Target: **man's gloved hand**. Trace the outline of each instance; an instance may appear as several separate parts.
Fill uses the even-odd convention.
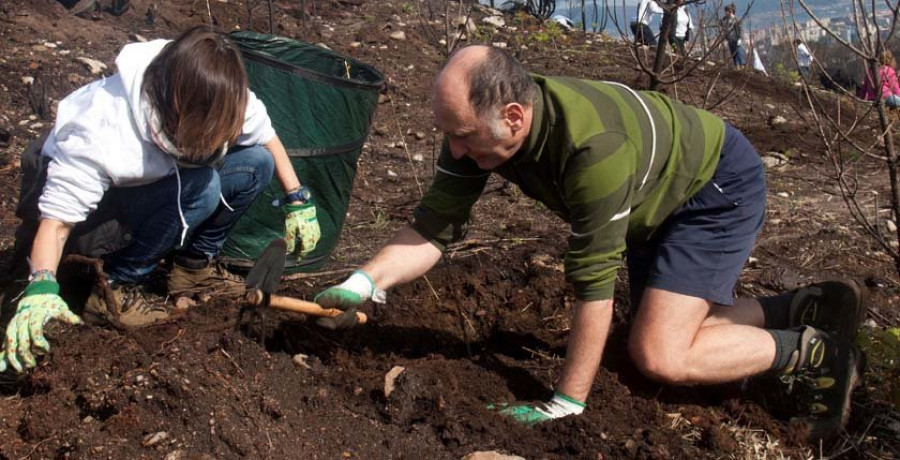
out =
[[[499,409],[499,413],[503,415],[511,418],[517,422],[528,426],[571,415],[580,415],[585,410],[585,404],[579,402],[562,394],[555,393],[553,397],[549,402],[543,403],[534,403],[511,405],[489,405],[487,409]]]
[[[43,333],[43,327],[52,318],[71,325],[81,324],[82,320],[78,316],[71,312],[62,298],[58,296],[59,286],[52,274],[46,273],[36,278],[26,287],[23,298],[19,301],[16,313],[6,328],[5,347],[0,353],[0,372],[6,371],[8,362],[18,373],[37,364],[31,347],[45,352],[49,352],[50,346]],[[24,361],[24,369],[20,360]]]
[[[331,287],[321,292],[315,296],[314,301],[325,308],[334,308],[343,309],[358,308],[367,300],[371,298],[374,302],[381,303],[385,303],[385,291],[377,289],[370,276],[361,270],[356,270],[348,279],[339,285]]]
[[[334,308],[345,310],[342,315],[332,318],[319,318],[315,324],[330,330],[348,329],[357,326],[358,322],[356,313],[358,308],[367,300],[371,298],[375,303],[385,303],[386,292],[377,288],[370,276],[361,270],[356,270],[348,279],[339,285],[328,288],[315,296],[314,301],[324,308]]]
[[[285,220],[285,238],[287,245],[287,250],[289,254],[294,254],[297,260],[300,261],[314,251],[317,244],[321,236],[321,232],[316,215],[316,209],[314,203],[305,203],[307,204],[297,205],[290,204],[286,205],[287,213]],[[299,239],[299,247],[296,245]]]

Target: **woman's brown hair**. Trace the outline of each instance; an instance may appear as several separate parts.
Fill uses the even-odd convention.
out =
[[[173,41],[166,45],[145,71],[142,89],[159,118],[162,130],[187,161],[203,161],[226,143],[233,144],[242,129],[248,97],[248,81],[239,51],[225,36],[216,32],[207,26],[197,26],[186,31]]]

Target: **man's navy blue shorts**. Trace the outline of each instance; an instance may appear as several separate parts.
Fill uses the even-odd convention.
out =
[[[632,310],[636,310],[646,286],[708,300],[718,304],[730,305],[734,304],[734,286],[749,255],[764,221],[766,205],[765,171],[758,154],[742,133],[726,122],[726,134],[717,169],[709,182],[690,198],[667,219],[649,242],[628,242],[627,260],[631,290]]]

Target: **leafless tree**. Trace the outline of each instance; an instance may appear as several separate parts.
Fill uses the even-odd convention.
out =
[[[867,78],[875,93],[874,101],[859,100],[853,92],[833,80],[829,86],[837,88],[837,93],[826,93],[811,88],[811,81],[804,75],[802,79],[805,98],[810,108],[810,114],[844,201],[854,218],[891,258],[900,276],[900,253],[897,248],[900,232],[895,226],[888,226],[890,235],[885,233],[879,224],[877,195],[860,183],[856,175],[857,162],[863,158],[872,158],[882,163],[890,185],[889,208],[894,223],[900,215],[900,179],[898,173],[900,162],[893,137],[892,129],[894,122],[888,113],[882,97],[882,82],[881,61],[886,49],[886,44],[896,33],[900,8],[896,0],[886,0],[877,3],[864,0],[852,0],[853,27],[858,39],[854,41],[845,39],[814,13],[805,0],[781,0],[788,35],[805,42],[798,14],[804,13],[831,38],[849,50],[865,64]],[[862,132],[874,121],[878,131],[877,139],[867,144],[865,140],[870,135]],[[830,78],[829,74],[821,65],[820,60],[814,59],[813,64],[825,79]],[[865,202],[874,196],[875,213],[867,212]],[[879,12],[887,21],[887,27],[878,24]],[[854,113],[848,113],[847,105],[862,108]],[[796,48],[793,55],[796,62]]]
[[[423,35],[446,56],[450,55],[464,38],[470,38],[466,35],[473,33],[469,29],[471,7],[462,0],[443,0],[443,23],[436,19],[436,15],[431,1],[427,0],[425,2],[416,2],[417,14]],[[427,12],[422,10],[422,3],[426,4]]]

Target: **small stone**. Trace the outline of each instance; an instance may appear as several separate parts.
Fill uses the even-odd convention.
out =
[[[382,104],[390,101],[391,100],[389,96],[387,94],[381,93],[378,97],[378,104]]]
[[[414,155],[413,155],[412,159],[417,162],[422,162],[424,159],[422,154],[416,154]]]
[[[759,261],[758,258],[752,256],[748,258],[748,262],[747,263],[749,267],[754,268],[757,266]]]
[[[331,48],[327,45],[324,43],[320,42],[315,45],[316,46],[327,50],[331,50]]]
[[[164,460],[182,460],[184,457],[184,452],[181,450],[175,450],[165,456]]]
[[[31,125],[30,124],[29,129],[36,130],[40,129],[45,125],[42,123],[35,123]]]
[[[889,232],[893,234],[897,232],[897,224],[891,220],[885,220],[885,223],[887,228]]]
[[[99,74],[103,72],[107,68],[106,64],[96,60],[86,57],[77,57],[76,61],[80,62],[86,66],[89,70],[91,74]]]
[[[770,110],[774,110],[776,107],[772,104],[768,103],[764,105],[766,106],[765,107]]]
[[[54,49],[58,47],[59,46],[55,43],[51,42],[46,42],[42,45],[46,48],[50,49]]]
[[[790,195],[786,192],[779,192],[775,194],[777,195],[776,196],[784,198],[789,198]]]
[[[770,125],[775,126],[787,123],[787,119],[784,117],[779,115],[779,116],[772,117],[770,120]]]
[[[180,296],[182,297],[178,297],[175,303],[175,309],[180,311],[184,311],[192,307],[196,306],[197,302],[188,297]]]
[[[480,318],[486,316],[487,312],[486,310],[480,310],[475,313],[475,316]]]
[[[307,369],[307,370],[312,368],[307,362],[309,356],[304,354],[297,354],[293,356],[292,360],[295,365],[300,368]]]
[[[394,40],[402,41],[406,40],[406,36],[405,31],[400,31],[394,32],[390,34],[390,38]]]
[[[48,48],[43,45],[34,45],[33,47],[32,45],[32,50],[36,52],[44,52],[48,51]]]
[[[88,415],[82,419],[82,422],[86,424],[91,423],[94,419],[92,416]]]
[[[394,171],[390,170],[388,170],[387,173],[389,177],[397,177],[398,175]]]
[[[130,39],[135,41],[138,42],[147,42],[148,40],[147,38],[142,35],[138,34],[130,34]]]
[[[470,453],[463,457],[463,460],[525,460],[524,458],[519,456],[502,454],[496,451],[480,451],[476,452]]]
[[[391,393],[394,391],[396,383],[397,378],[405,371],[405,367],[399,366],[394,366],[385,376],[384,392],[385,398],[389,398]]]
[[[211,294],[205,293],[201,293],[203,294],[198,295],[198,300],[202,303],[208,303],[212,298]]]
[[[352,42],[348,45],[352,48],[360,48],[362,45],[362,43],[357,41],[353,41],[355,42]]]
[[[167,432],[161,431],[153,434],[149,434],[143,438],[142,445],[145,447],[150,447],[157,444],[162,441],[167,440],[168,436]]]
[[[505,21],[502,16],[489,16],[482,18],[481,22],[492,26],[498,28],[505,26]]]
[[[426,133],[419,131],[414,133],[414,137],[418,140],[421,140],[425,138],[426,137]]]
[[[22,83],[26,85],[27,86],[32,85],[34,82],[34,77],[30,76],[22,76],[21,79]]]
[[[491,46],[501,49],[506,49],[508,46],[506,42],[495,42],[491,44],[493,45]]]

